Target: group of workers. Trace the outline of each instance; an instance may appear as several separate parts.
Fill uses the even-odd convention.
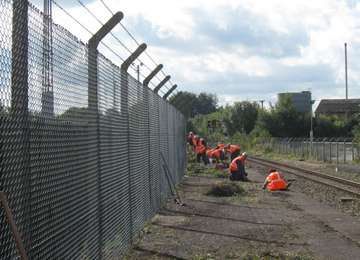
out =
[[[233,181],[248,181],[247,174],[245,170],[245,162],[247,158],[247,153],[245,152],[241,153],[241,150],[240,146],[233,144],[228,144],[226,145],[222,143],[217,144],[215,148],[211,148],[204,139],[190,131],[187,137],[187,141],[191,150],[196,153],[196,159],[199,164],[202,160],[205,165],[214,164],[216,168],[222,169],[229,168],[229,179]],[[270,191],[282,190],[286,190],[290,185],[290,183],[287,183],[281,174],[275,169],[271,169],[263,185],[263,189],[267,189]],[[227,159],[228,155],[230,158],[230,166],[227,162]]]

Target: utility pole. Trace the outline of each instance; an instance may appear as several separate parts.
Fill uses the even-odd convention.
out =
[[[345,79],[346,95],[346,100],[348,100],[348,75],[347,60],[347,43],[344,44],[345,48]]]
[[[140,64],[138,64],[136,68],[137,76],[137,81],[140,82],[140,66],[143,66],[144,65],[141,61]]]
[[[259,100],[259,101],[261,104],[261,108],[263,111],[263,104],[265,100]]]
[[[52,34],[52,0],[44,0],[44,7],[43,5],[44,10],[43,23],[44,24],[43,31],[43,52],[42,85],[42,95],[41,99],[42,107],[42,112],[44,116],[53,116],[54,112],[54,104],[53,81],[53,54],[52,45],[53,41]]]

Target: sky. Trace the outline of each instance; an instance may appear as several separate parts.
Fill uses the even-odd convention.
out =
[[[178,89],[197,93],[206,92],[217,94],[220,105],[246,100],[251,101],[263,100],[274,103],[278,92],[293,92],[311,90],[316,101],[326,98],[345,98],[344,43],[348,42],[349,98],[359,98],[360,94],[360,19],[360,0],[315,0],[311,1],[297,0],[186,0],[181,1],[169,0],[103,0],[113,12],[121,11],[125,14],[122,23],[140,41],[148,44],[147,52],[158,63],[164,64],[164,73],[172,76],[171,83],[178,84]],[[75,0],[55,0],[88,28],[92,33],[102,26]],[[54,4],[53,11],[54,22],[61,24],[85,42],[91,35],[79,26],[58,8]],[[111,16],[100,0],[82,0],[86,7],[95,14],[100,21],[106,22]],[[136,45],[120,26],[113,28],[113,34],[131,50],[135,50]],[[128,53],[115,38],[108,36],[103,40],[122,57],[126,58]],[[150,68],[140,66],[142,76],[148,74],[148,70],[155,67],[154,63],[143,54],[140,59]],[[121,63],[120,59],[104,47],[99,50],[116,63]],[[31,1],[40,8],[42,0]],[[154,83],[164,77],[162,74]]]

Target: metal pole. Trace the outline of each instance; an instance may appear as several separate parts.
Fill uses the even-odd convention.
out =
[[[145,99],[148,103],[148,114],[147,112],[148,128],[148,160],[149,172],[148,177],[149,185],[150,197],[152,213],[155,211],[154,208],[154,204],[152,190],[152,185],[151,174],[153,174],[151,167],[150,155],[151,153],[151,145],[150,138],[151,140],[150,117],[150,90],[148,86],[150,82],[162,68],[164,66],[160,64],[144,79],[143,83],[143,87],[145,94]],[[154,100],[154,104],[156,102],[155,98]],[[159,140],[159,149],[160,147],[160,142]]]
[[[344,163],[346,163],[346,141],[344,138],[343,145],[344,149],[343,147],[344,151],[344,155],[343,153],[344,157],[343,155]]]
[[[336,141],[336,170],[335,168],[336,172],[338,172],[339,157],[339,143],[340,142]]]
[[[127,123],[127,141],[128,139],[127,146],[127,151],[128,180],[128,186],[129,184],[128,190],[129,194],[130,224],[130,230],[131,234],[130,241],[132,244],[133,240],[133,221],[131,199],[131,189],[132,185],[131,178],[131,170],[132,168],[130,162],[130,130],[129,107],[129,94],[128,75],[127,71],[131,64],[144,52],[147,47],[147,45],[143,43],[122,63],[121,68],[121,112],[124,116]]]
[[[30,147],[30,125],[28,105],[29,100],[28,95],[28,41],[29,28],[28,21],[28,2],[21,0],[13,0],[12,9],[12,41],[11,52],[12,56],[11,71],[11,97],[10,124],[11,134],[8,141],[3,143],[3,152],[4,152],[2,165],[8,165],[8,171],[1,172],[0,178],[0,185],[9,184],[8,190],[14,189],[9,195],[9,201],[17,199],[17,210],[14,215],[17,219],[18,223],[21,223],[20,229],[24,235],[24,242],[26,250],[31,254],[31,227],[32,229],[31,188]],[[21,180],[15,184],[14,179]]]
[[[6,196],[4,192],[0,192],[0,207],[3,206],[5,213],[5,215],[7,219],[15,241],[16,245],[17,248],[21,258],[21,260],[28,260],[28,257],[23,243],[15,221],[7,200]]]
[[[102,259],[103,238],[102,229],[103,216],[102,197],[101,183],[102,183],[101,171],[100,130],[100,119],[98,105],[98,53],[97,48],[101,40],[121,21],[123,17],[123,13],[117,12],[89,39],[88,44],[88,102],[89,122],[91,134],[96,135],[96,156],[95,160],[97,161],[97,187],[98,191],[97,198],[99,234],[98,239],[99,252],[98,253],[98,259]]]
[[[348,66],[347,62],[348,64],[347,59],[347,43],[344,43],[345,49],[345,79],[346,95],[346,100],[348,100]]]

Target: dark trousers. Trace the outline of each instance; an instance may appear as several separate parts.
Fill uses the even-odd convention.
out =
[[[202,162],[201,161],[201,158],[204,163],[206,165],[210,163],[209,160],[209,159],[206,154],[197,154],[197,158],[196,158],[198,163]]]
[[[236,151],[238,152],[231,153],[231,161],[240,155],[240,151]]]
[[[242,165],[240,166],[238,166],[238,170],[235,172],[231,173],[230,178],[231,181],[248,181],[247,174],[245,171],[245,167]]]

